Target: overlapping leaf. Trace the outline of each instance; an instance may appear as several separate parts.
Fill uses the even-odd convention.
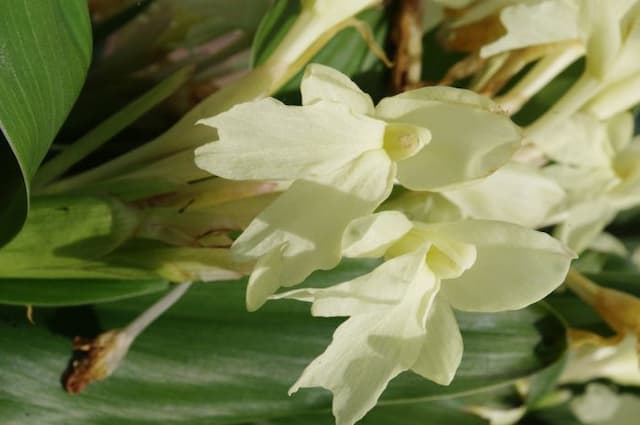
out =
[[[92,333],[126,324],[157,297],[150,296],[100,305],[94,309],[35,309],[36,326],[28,324],[22,309],[7,307],[0,309],[0,344],[3,348],[0,364],[4,384],[0,392],[0,416],[8,423],[46,423],[51,425],[130,424],[192,424],[291,423],[332,424],[329,393],[319,389],[305,389],[291,398],[286,397],[287,390],[310,360],[323,350],[340,320],[311,318],[305,305],[287,301],[272,302],[257,313],[247,313],[244,308],[244,282],[198,284],[175,306],[137,340],[124,364],[109,380],[91,385],[85,393],[73,398],[62,391],[59,379],[69,357],[71,335]],[[555,362],[565,349],[564,326],[542,306],[533,306],[524,310],[497,314],[459,314],[458,318],[465,340],[465,356],[452,386],[442,387],[407,372],[390,385],[378,407],[364,420],[363,424],[424,423],[483,423],[443,403],[443,399],[481,391],[527,376]],[[352,262],[339,267],[340,278],[363,272]],[[324,272],[311,277],[316,280],[332,280],[331,272]]]
[[[0,138],[0,167],[3,171],[3,182],[0,186],[0,244],[5,243],[19,231],[27,214],[30,182],[57,132],[67,115],[82,86],[91,56],[91,33],[86,0],[49,1],[35,2],[28,0],[16,0],[4,6],[0,15],[0,118],[0,130],[6,140]]]

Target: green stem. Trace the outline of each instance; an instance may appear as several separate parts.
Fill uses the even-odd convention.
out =
[[[568,273],[565,281],[568,287],[585,302],[593,306],[596,302],[598,296],[600,292],[600,287],[595,283],[576,270],[571,268]]]
[[[294,75],[339,31],[355,23],[348,14],[341,20],[333,16],[329,20],[315,14],[313,3],[309,3],[312,8],[304,8],[294,24],[281,43],[263,65],[255,68],[243,77],[214,93],[190,111],[177,123],[166,132],[154,140],[113,160],[86,172],[58,182],[48,187],[48,193],[56,193],[75,189],[82,186],[128,173],[138,167],[217,139],[216,131],[207,126],[197,124],[200,119],[213,116],[225,111],[237,104],[265,97],[273,93]],[[375,0],[361,2],[351,11],[354,15],[361,9],[375,3]]]
[[[193,67],[186,67],[179,70],[144,94],[104,121],[88,133],[70,145],[60,153],[42,166],[35,177],[33,184],[34,191],[37,191],[67,172],[71,167],[95,151],[114,136],[177,90],[190,76]]]

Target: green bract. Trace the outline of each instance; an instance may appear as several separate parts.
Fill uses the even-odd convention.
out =
[[[343,74],[322,65],[312,65],[307,68],[301,87],[303,106],[286,106],[272,99],[268,99],[239,105],[226,112],[200,122],[217,128],[220,140],[196,149],[196,162],[198,166],[216,175],[235,180],[293,180],[291,187],[251,223],[231,248],[240,260],[258,260],[249,282],[247,304],[250,311],[259,308],[278,287],[296,285],[315,270],[333,268],[340,260],[340,240],[349,221],[370,213],[390,194],[394,180],[411,189],[442,190],[488,176],[505,163],[520,144],[520,131],[490,100],[465,90],[444,87],[420,89],[384,99],[375,108],[370,98]]]

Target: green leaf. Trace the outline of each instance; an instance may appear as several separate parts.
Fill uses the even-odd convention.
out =
[[[9,243],[0,249],[0,277],[21,278],[113,277],[142,278],[147,277],[131,275],[119,276],[122,271],[101,263],[101,258],[112,251],[132,236],[138,223],[138,214],[132,209],[114,198],[88,197],[50,197],[34,199],[26,224],[20,234]],[[102,268],[104,274],[99,273]]]
[[[270,7],[265,14],[262,19],[255,34],[252,46],[252,66],[255,67],[265,62],[270,55],[280,43],[294,22],[301,9],[300,1],[280,0],[276,0]]]
[[[488,425],[487,421],[475,415],[463,411],[460,407],[444,400],[426,402],[410,404],[379,406],[374,409],[357,424],[361,425]],[[329,412],[318,414],[289,417],[252,423],[252,425],[328,425],[334,423],[334,419]]]
[[[0,344],[3,348],[0,364],[4,381],[0,403],[0,416],[8,423],[45,423],[49,425],[153,424],[174,425],[256,424],[289,417],[297,423],[330,424],[330,393],[321,389],[305,389],[289,399],[287,390],[311,360],[324,350],[340,320],[310,317],[307,305],[291,301],[272,302],[256,313],[246,313],[244,306],[245,283],[241,282],[197,284],[173,307],[137,339],[125,361],[112,377],[103,382],[93,384],[82,394],[72,397],[63,392],[58,381],[70,355],[70,337],[80,333],[86,336],[125,325],[158,297],[150,296],[103,304],[93,309],[35,309],[35,327],[26,322],[23,309],[0,307]],[[556,361],[565,350],[565,330],[559,320],[540,304],[520,311],[495,314],[458,314],[465,341],[465,354],[458,374],[450,388],[439,386],[407,372],[391,383],[379,405],[364,419],[363,424],[477,424],[468,417],[448,408],[444,399],[491,389],[537,372]],[[351,268],[348,263],[340,271],[345,278]],[[363,272],[354,266],[354,275]],[[300,415],[319,415],[316,419]]]
[[[158,292],[168,289],[168,282],[161,280],[119,280],[97,279],[0,279],[0,304],[44,306],[67,306],[106,302]]]
[[[32,178],[69,111],[81,88],[91,59],[91,31],[86,0],[45,1],[13,0],[10,5],[5,4],[0,15],[0,111],[0,127],[7,141],[0,140],[0,168],[3,172],[0,214],[0,244],[5,243],[17,233],[24,222],[28,208],[29,186]]]
[[[565,354],[561,359],[542,371],[534,375],[529,382],[529,388],[526,399],[526,404],[528,408],[536,408],[538,404],[544,401],[545,397],[552,393],[556,386],[557,382],[565,368],[567,360],[567,355]]]
[[[569,402],[561,405],[546,409],[537,410],[527,415],[518,425],[583,425],[583,423],[577,419],[570,409]]]

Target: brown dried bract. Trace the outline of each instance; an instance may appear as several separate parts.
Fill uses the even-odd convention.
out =
[[[493,14],[482,19],[462,26],[445,28],[440,34],[440,42],[447,50],[470,53],[478,52],[483,46],[503,36],[506,32],[498,14]]]
[[[422,58],[422,41],[421,2],[418,0],[401,0],[398,5],[398,9],[394,21],[394,25],[391,34],[391,39],[395,50],[391,81],[392,90],[397,93],[405,90],[409,88],[414,88],[420,86]]]
[[[113,330],[98,335],[95,339],[91,339],[82,337],[75,337],[72,346],[74,352],[68,368],[63,377],[63,384],[66,391],[71,394],[76,394],[82,391],[86,385],[94,381],[102,380],[108,377],[115,369],[128,350],[128,344],[120,336],[119,330]]]

